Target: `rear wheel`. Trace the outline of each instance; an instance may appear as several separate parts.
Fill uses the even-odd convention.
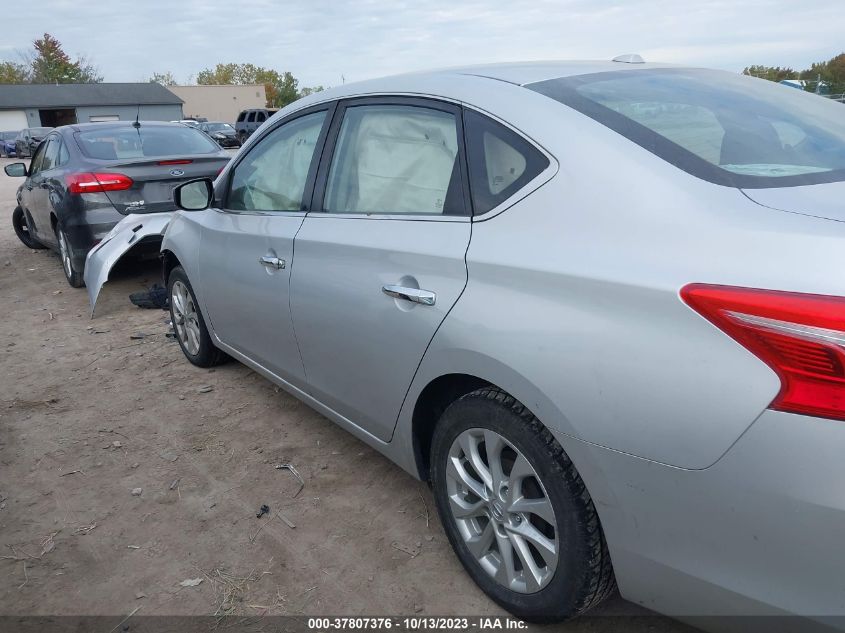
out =
[[[184,270],[181,266],[177,266],[170,273],[168,280],[168,290],[171,318],[177,340],[184,354],[191,363],[200,367],[211,367],[221,363],[227,358],[223,352],[214,346],[206,326],[190,283]]]
[[[576,469],[554,437],[521,403],[502,391],[490,386],[468,394],[449,406],[437,424],[432,442],[431,469],[435,500],[448,537],[461,562],[475,581],[494,601],[518,617],[535,622],[549,622],[576,616],[599,604],[616,589],[610,559],[595,507]]]
[[[16,207],[13,213],[12,220],[14,231],[21,242],[30,249],[43,249],[47,248],[37,240],[32,234],[29,229],[27,218],[21,207]]]
[[[59,253],[62,263],[63,271],[69,284],[73,287],[80,288],[84,286],[83,271],[77,270],[74,263],[69,242],[65,233],[61,227],[57,224],[55,228],[56,237],[59,247]]]

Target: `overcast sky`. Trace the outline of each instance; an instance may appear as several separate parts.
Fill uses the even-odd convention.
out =
[[[783,65],[800,69],[844,51],[845,0],[417,0],[413,1],[231,0],[46,0],[19,2],[10,0],[3,13],[5,27],[0,48],[1,59],[18,61],[18,52],[30,47],[32,41],[46,31],[58,38],[71,55],[86,55],[107,81],[143,81],[154,72],[171,71],[180,83],[193,82],[198,71],[219,62],[248,62],[294,73],[302,85],[338,85],[344,75],[346,82],[425,68],[509,60],[554,59],[606,59],[625,52],[640,52],[647,60],[700,65],[738,71],[750,64]]]

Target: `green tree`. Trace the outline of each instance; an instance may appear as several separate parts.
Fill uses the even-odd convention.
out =
[[[797,78],[798,73],[790,67],[773,67],[761,65],[752,65],[744,69],[742,74],[765,79],[772,81],[779,82],[785,79]]]
[[[845,53],[842,53],[826,61],[813,63],[810,68],[801,72],[801,78],[806,80],[805,89],[816,93],[819,80],[821,80],[822,84],[820,92],[831,94],[841,94],[845,93]]]
[[[172,86],[177,85],[177,81],[172,72],[168,71],[163,73],[154,73],[149,79],[149,83],[158,83],[164,86]]]
[[[74,61],[65,53],[59,41],[46,32],[42,38],[35,40],[33,44],[35,50],[30,59],[29,81],[33,83],[97,83],[102,81],[102,77],[98,74],[97,69],[84,58],[79,58]]]
[[[18,64],[13,62],[0,62],[0,84],[18,84],[29,83],[29,74],[27,66],[22,64]]]
[[[827,94],[845,94],[845,53],[841,53],[827,61],[813,63],[810,67],[799,72],[787,67],[776,67],[760,65],[753,65],[743,69],[743,74],[751,75],[778,82],[787,79],[799,78],[804,80],[804,89],[811,92],[819,92]]]
[[[292,73],[286,71],[281,73],[273,69],[263,68],[250,63],[218,63],[213,69],[209,68],[202,70],[197,76],[197,83],[201,85],[242,85],[263,84],[265,87],[267,107],[281,108],[296,100],[301,96],[298,90],[298,81]]]
[[[321,92],[326,89],[323,85],[317,85],[319,86],[307,87],[302,88],[299,92],[299,97],[305,97],[315,93]]]

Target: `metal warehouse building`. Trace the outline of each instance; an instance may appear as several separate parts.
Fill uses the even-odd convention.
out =
[[[40,84],[0,85],[0,130],[19,130],[24,128],[45,126],[52,127],[76,123],[121,120],[134,120],[138,115],[141,120],[177,120],[182,118],[182,100],[159,83],[97,83],[93,84]]]

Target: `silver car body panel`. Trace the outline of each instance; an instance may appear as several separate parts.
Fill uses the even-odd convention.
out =
[[[752,189],[743,191],[749,198],[762,205],[770,208],[808,216],[845,222],[845,206],[842,202],[845,197],[845,182],[830,183],[773,189]]]
[[[302,99],[277,114],[278,119],[310,105],[365,94],[433,96],[472,107],[506,122],[555,158],[554,170],[493,213],[472,221],[465,261],[469,280],[448,314],[437,326],[408,385],[391,437],[393,403],[345,406],[330,382],[316,391],[303,379],[274,370],[221,342],[222,348],[305,401],[417,477],[426,475],[418,462],[413,413],[425,388],[441,377],[456,373],[473,376],[503,389],[525,404],[553,433],[576,465],[597,506],[623,597],[673,615],[755,614],[845,615],[844,559],[837,537],[845,527],[845,500],[840,492],[845,424],[767,410],[781,383],[771,369],[680,301],[679,289],[690,281],[845,296],[845,276],[819,273],[845,268],[845,224],[823,219],[837,203],[823,192],[837,186],[794,187],[790,190],[744,191],[699,180],[595,121],[518,85],[549,77],[612,69],[634,72],[653,64],[566,65],[414,74],[346,85]],[[308,253],[308,266],[319,265],[319,257],[338,257],[322,281],[295,257],[290,278],[294,330],[307,359],[316,340],[318,363],[337,363],[356,375],[358,389],[367,372],[380,372],[370,391],[382,388],[381,368],[396,367],[391,356],[408,349],[385,320],[403,316],[373,307],[393,300],[378,291],[349,285],[349,245],[366,242],[377,221],[306,216],[295,240],[297,256]],[[215,212],[177,213],[165,236],[163,248],[178,258],[192,280],[201,279],[200,305],[207,312],[218,283],[196,265],[202,241],[201,216]],[[459,284],[447,274],[419,286],[453,294]],[[399,269],[373,264],[367,275],[394,282]],[[424,243],[397,243],[409,252],[404,275]],[[356,312],[349,332],[343,329],[343,308]],[[360,337],[364,311],[378,321]],[[447,223],[405,222],[440,232]],[[345,222],[350,228],[321,228],[320,223]]]
[[[211,326],[220,341],[236,349],[285,379],[302,385],[304,373],[290,317],[289,296],[290,275],[292,268],[293,240],[304,219],[304,213],[234,213],[211,210],[192,214],[186,218],[201,230],[201,246],[198,250],[199,272],[190,276],[203,299]],[[270,268],[260,262],[261,257],[279,258],[285,268]]]
[[[430,340],[466,285],[465,255],[470,239],[470,220],[437,222],[313,214],[307,217],[296,239],[296,262],[291,288],[291,310],[311,395],[383,440],[390,439],[407,388]],[[435,304],[424,305],[389,296],[382,290],[386,284],[435,291]]]
[[[173,215],[172,211],[152,214],[131,214],[122,218],[102,240],[87,254],[83,276],[88,294],[92,318],[94,315],[96,303],[102,288],[108,279],[111,270],[120,259],[146,237],[156,235],[163,236]]]

